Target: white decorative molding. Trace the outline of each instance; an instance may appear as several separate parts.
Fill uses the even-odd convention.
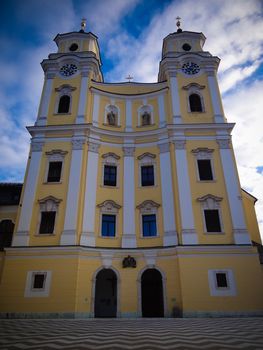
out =
[[[135,149],[135,147],[123,147],[124,156],[127,157],[133,157]]]
[[[46,78],[51,80],[55,78],[56,77],[56,73],[52,72],[48,72],[48,70],[45,74],[45,76]]]
[[[186,141],[184,140],[177,140],[173,141],[176,151],[177,150],[184,150],[186,145]]]
[[[208,159],[206,158],[211,157],[211,155],[214,151],[214,149],[204,148],[197,148],[190,151],[194,154],[194,155],[198,157],[198,159]]]
[[[96,94],[94,94],[93,109],[92,122],[94,126],[98,126],[99,124],[99,111],[100,99],[100,95]]]
[[[76,89],[76,87],[74,87],[69,84],[63,84],[58,87],[54,89],[56,90],[54,91],[58,92],[62,92],[63,94],[68,92],[71,91],[75,91]]]
[[[27,272],[26,285],[24,295],[25,298],[31,298],[38,297],[36,298],[43,297],[48,297],[49,295],[50,290],[51,282],[52,271],[40,270],[37,270],[33,271],[29,271]],[[36,275],[39,274],[44,275],[44,281],[43,288],[39,289],[35,288],[33,288],[35,275]]]
[[[104,268],[110,268],[112,265],[113,253],[111,252],[101,252],[101,256],[102,264]]]
[[[42,153],[39,147],[37,151],[32,152],[30,161],[28,165],[28,170],[24,185],[24,191],[23,196],[21,199],[22,206],[18,222],[17,229],[17,233],[13,235],[13,239],[12,246],[27,246],[29,243],[29,232],[31,221],[36,192],[37,184],[39,176],[40,165]]]
[[[208,280],[210,292],[210,295],[215,297],[217,296],[219,297],[236,296],[237,293],[233,270],[229,269],[210,269],[212,270],[208,270]],[[218,273],[224,273],[226,276],[227,283],[227,287],[221,287],[221,288],[217,286],[216,275]]]
[[[88,72],[82,72],[81,82],[80,91],[79,102],[77,116],[76,123],[79,124],[84,123],[85,119],[86,110],[87,100],[88,81]]]
[[[31,142],[31,151],[34,152],[41,152],[43,148],[43,146],[46,144],[43,142],[41,142],[33,140]]]
[[[229,139],[217,139],[217,143],[218,143],[220,149],[230,149],[231,147],[231,143]]]
[[[123,227],[122,244],[122,248],[136,248],[135,218],[135,195],[134,172],[134,159],[133,154],[134,156],[135,147],[123,147],[124,157],[124,169],[123,178],[125,179],[124,183],[123,196]]]
[[[161,128],[165,126],[166,124],[165,107],[164,102],[164,94],[160,94],[159,96],[158,94],[158,102],[159,118],[159,128]]]
[[[213,203],[217,203],[220,202],[224,198],[220,197],[210,194],[208,194],[201,197],[197,198],[197,201],[202,202],[206,204],[207,209],[215,209],[215,204]]]
[[[182,87],[183,90],[187,90],[187,91],[191,89],[196,89],[201,90],[205,88],[205,85],[201,85],[197,83],[190,83],[187,85]]]
[[[139,107],[137,113],[137,125],[140,126],[144,127],[154,124],[153,108],[152,105],[146,104],[146,101],[144,101],[145,104]]]
[[[154,268],[156,263],[157,253],[156,251],[144,251],[143,253],[146,263],[147,267],[152,268]]]
[[[182,241],[184,245],[194,245],[198,244],[197,234],[195,229],[183,229],[182,232]]]
[[[251,240],[249,235],[247,229],[244,211],[243,204],[240,200],[241,191],[233,153],[231,148],[222,147],[224,148],[220,148],[220,154],[223,172],[227,191],[228,201],[230,209],[234,237],[233,237],[236,244],[251,244]],[[234,232],[240,232],[241,229],[242,235]]]
[[[179,200],[181,221],[182,229],[182,233],[190,230],[195,230],[195,225],[193,211],[192,196],[190,184],[188,165],[186,150],[184,149],[185,145],[185,140],[175,140],[175,149],[176,169],[178,182]],[[192,231],[191,235],[182,234],[182,244],[198,244],[198,236]]]
[[[112,152],[107,152],[109,153],[104,154],[101,156],[103,159],[107,159],[112,158],[116,160],[119,160],[120,158],[121,157],[116,154]],[[112,161],[112,159],[109,160]]]
[[[98,152],[94,152],[93,150],[89,148],[88,153],[88,158],[86,172],[86,177],[89,181],[86,181],[84,201],[83,222],[82,232],[81,237],[80,244],[87,246],[95,246],[95,231],[96,199],[97,189],[98,167]]]
[[[139,160],[143,160],[143,159],[145,160],[146,158],[148,162],[148,159],[151,163],[151,160],[156,158],[156,155],[148,152],[146,152],[136,158]]]
[[[152,213],[153,208],[157,208],[161,205],[151,200],[145,200],[145,201],[141,203],[142,204],[136,206],[136,208],[140,210],[141,213],[145,214]]]
[[[158,144],[158,146],[160,153],[164,153],[169,152],[170,148],[170,146],[168,142],[166,143]]]
[[[180,118],[173,118],[173,123],[180,123],[181,116],[180,103],[178,87],[178,83],[176,75],[173,75],[169,74],[170,76],[170,87],[171,87],[170,91],[172,103],[172,112],[173,116],[177,116]]]
[[[82,150],[85,143],[85,140],[83,139],[72,139],[71,144],[72,142],[72,149],[75,150]]]
[[[59,159],[61,159],[61,155],[63,158],[68,152],[69,151],[64,151],[60,149],[56,149],[49,151],[45,152],[46,155],[50,157],[50,159],[55,160],[57,160],[57,156],[59,156],[58,160]],[[54,159],[53,157],[54,155]]]
[[[224,119],[223,115],[224,115],[222,106],[220,94],[217,79],[215,75],[216,74],[210,74],[213,72],[207,72],[208,78],[208,83],[211,97],[212,101],[212,105],[213,109],[214,119],[216,123],[222,123],[222,122]],[[219,118],[218,117],[218,116],[223,116]]]
[[[126,124],[125,131],[128,132],[133,131],[132,124],[132,103],[131,99],[126,99]]]
[[[114,201],[112,200],[105,200],[105,201],[97,205],[101,210],[101,212],[106,213],[118,213],[118,212],[121,207],[121,206]]]
[[[43,88],[41,102],[39,107],[38,116],[36,123],[36,125],[46,125],[46,121],[47,119],[49,106],[52,92],[53,80],[55,77],[55,73],[52,73],[46,72],[46,77]]]
[[[99,143],[91,142],[89,140],[88,144],[88,148],[89,152],[98,153],[99,151],[100,145]]]

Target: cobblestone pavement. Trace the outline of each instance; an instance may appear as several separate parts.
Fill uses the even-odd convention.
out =
[[[226,349],[240,349],[263,350],[263,318],[231,318],[205,319],[98,319],[76,320],[55,319],[49,320],[0,320],[0,350],[32,349],[37,350],[59,349],[112,350],[142,350],[203,349],[215,350]]]

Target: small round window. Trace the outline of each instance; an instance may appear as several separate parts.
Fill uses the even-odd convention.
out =
[[[189,44],[185,43],[185,45],[184,43],[182,47],[184,51],[190,51],[191,50],[191,46]]]
[[[71,44],[71,46],[69,48],[70,51],[76,51],[78,49],[78,45],[75,43]]]

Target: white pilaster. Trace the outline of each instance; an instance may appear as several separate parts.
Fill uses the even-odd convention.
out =
[[[123,221],[123,227],[122,248],[136,248],[135,222],[135,195],[134,172],[134,153],[135,147],[123,147],[124,155],[124,188]]]
[[[39,108],[38,117],[36,123],[36,125],[46,125],[47,121],[48,112],[50,100],[52,92],[53,80],[55,76],[55,73],[46,73],[46,77],[45,82],[43,88],[42,98],[41,103]]]
[[[216,123],[221,123],[225,122],[223,112],[222,106],[220,98],[220,94],[218,84],[214,71],[208,71],[207,73],[208,77],[208,81],[209,89],[212,101],[212,103],[214,114],[214,119]]]
[[[126,126],[125,131],[133,131],[132,124],[132,103],[130,99],[126,99]]]
[[[100,96],[98,94],[94,94],[93,109],[93,114],[92,118],[93,124],[94,126],[98,126],[99,122],[98,124],[99,114],[99,108]]]
[[[95,246],[95,221],[96,197],[97,187],[98,165],[98,150],[100,145],[95,143],[89,142],[88,157],[86,173],[86,182],[84,202],[83,225],[80,243],[81,245],[90,246]]]
[[[181,217],[182,233],[182,243],[186,245],[189,244],[198,244],[198,239],[197,234],[195,230],[194,217],[193,215],[192,200],[188,168],[187,157],[185,146],[185,140],[174,140],[175,149],[176,167],[178,182],[179,197]]]
[[[87,71],[83,71],[82,74],[80,92],[79,102],[78,111],[76,122],[78,124],[84,123],[85,119],[86,109],[87,100],[88,88],[88,78],[89,72]]]
[[[32,141],[31,146],[31,157],[29,165],[27,177],[24,186],[24,193],[22,201],[22,206],[18,224],[17,231],[13,238],[12,246],[28,246],[29,242],[29,232],[33,209],[36,192],[37,184],[38,179],[42,153],[43,142],[38,142]]]
[[[81,174],[82,159],[83,151],[83,146],[86,140],[78,138],[74,138],[72,141],[72,150],[69,180],[67,198],[66,207],[66,211],[64,225],[64,229],[61,235],[60,244],[63,245],[76,245],[76,233],[78,208],[79,198],[79,194]]]
[[[164,95],[162,94],[158,96],[158,100],[159,116],[159,126],[160,128],[165,126],[166,124],[165,114],[164,99]]]
[[[175,72],[171,73],[170,74],[170,84],[171,90],[170,89],[172,104],[173,124],[179,124],[183,121],[181,119],[180,102],[179,97],[178,84],[177,77]]]
[[[251,242],[247,229],[245,221],[244,212],[242,203],[242,199],[240,191],[240,187],[231,148],[230,147],[230,140],[226,139],[217,140],[219,146],[221,159],[224,175],[226,185],[232,220],[234,240],[235,244],[251,244]]]
[[[173,193],[172,188],[173,190],[171,167],[169,145],[169,143],[159,144],[160,156],[161,182],[162,198],[163,218],[164,228],[163,245],[166,246],[177,245],[178,241],[176,229],[175,216],[174,202]]]

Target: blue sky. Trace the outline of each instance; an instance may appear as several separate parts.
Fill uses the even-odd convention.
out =
[[[0,65],[0,181],[23,181],[29,146],[29,135],[25,129],[25,125],[33,125],[36,117],[43,81],[43,73],[39,63],[51,52],[57,52],[53,39],[57,33],[79,30],[81,17],[87,17],[87,31],[91,31],[98,36],[102,56],[104,79],[108,82],[125,81],[125,77],[130,73],[139,82],[156,82],[163,38],[176,30],[175,19],[178,15],[182,18],[182,26],[184,30],[203,32],[207,38],[204,49],[221,58],[218,77],[226,116],[229,122],[236,122],[233,134],[233,141],[242,187],[259,199],[256,206],[262,233],[263,227],[263,112],[263,1],[257,0],[135,0],[3,0],[1,4],[0,21],[0,42],[1,46]]]

